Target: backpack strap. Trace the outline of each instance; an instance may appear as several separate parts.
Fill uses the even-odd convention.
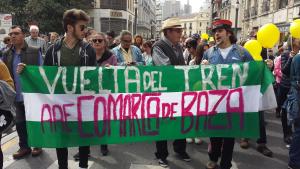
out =
[[[245,52],[243,47],[239,45],[237,45],[237,49],[241,58],[242,58],[242,61],[245,62],[246,61]]]

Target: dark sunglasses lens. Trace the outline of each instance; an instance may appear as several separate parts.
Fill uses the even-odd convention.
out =
[[[95,43],[99,42],[97,43],[102,43],[103,39],[94,39],[92,41]]]
[[[80,30],[83,31],[88,27],[85,25],[80,25]]]

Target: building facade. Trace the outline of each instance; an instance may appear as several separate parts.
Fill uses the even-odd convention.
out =
[[[189,0],[187,0],[187,4],[184,5],[184,14],[186,15],[190,15],[192,12],[192,7],[189,3]]]
[[[201,12],[195,13],[188,15],[179,16],[180,22],[183,28],[184,28],[183,33],[183,35],[190,36],[196,33],[201,35],[203,33],[208,33],[209,25],[210,24],[209,19],[210,14],[208,10],[200,9]],[[162,35],[160,31],[161,27],[158,32],[157,30],[157,34],[156,36],[158,39]],[[162,22],[161,25],[163,24]]]
[[[111,30],[118,34],[123,30],[128,30],[132,32],[133,32],[134,22],[134,0],[95,0],[94,3],[94,8],[89,10],[89,13],[91,17],[91,21],[90,26],[94,28],[96,31],[101,32],[106,32]]]
[[[212,9],[211,13],[212,12],[210,20],[214,19],[215,18],[226,19],[232,21],[232,28],[236,31],[237,35],[236,35],[238,39],[242,39],[243,35],[242,29],[243,21],[243,17],[244,7],[242,3],[242,2],[246,0],[214,0],[212,4],[210,5],[213,5]]]
[[[181,5],[180,1],[174,0],[167,0],[163,3],[162,8],[162,20],[165,20],[171,17],[177,17],[181,15]]]
[[[243,37],[246,39],[251,31],[252,30],[258,30],[262,26],[268,23],[274,23],[279,29],[281,33],[280,42],[282,42],[289,31],[290,24],[294,19],[298,19],[300,16],[300,0],[245,0],[243,5],[244,11],[243,16]]]
[[[160,0],[156,0],[156,34],[155,38],[159,38],[160,36],[160,31],[162,27],[162,4]]]
[[[138,18],[137,23],[137,34],[141,35],[143,38],[148,39],[153,39],[155,35],[156,29],[155,30],[156,24],[156,8],[155,1],[153,0],[138,0],[138,10],[137,14]]]

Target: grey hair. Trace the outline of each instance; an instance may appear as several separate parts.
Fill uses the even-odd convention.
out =
[[[33,30],[37,30],[39,33],[39,29],[38,26],[34,25],[31,25],[30,28],[30,32]]]
[[[126,30],[122,30],[120,33],[120,40],[122,40],[124,36],[128,35],[132,36],[131,32],[130,32]]]

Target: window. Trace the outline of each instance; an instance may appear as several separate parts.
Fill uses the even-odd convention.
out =
[[[268,12],[270,8],[270,0],[264,0],[262,4],[262,13]]]
[[[108,9],[123,10],[127,11],[127,0],[101,0],[100,3],[101,9]]]
[[[279,7],[278,9],[286,8],[288,3],[288,0],[279,0],[278,4],[279,4],[278,8]]]
[[[201,28],[202,24],[201,21],[199,25]]]

